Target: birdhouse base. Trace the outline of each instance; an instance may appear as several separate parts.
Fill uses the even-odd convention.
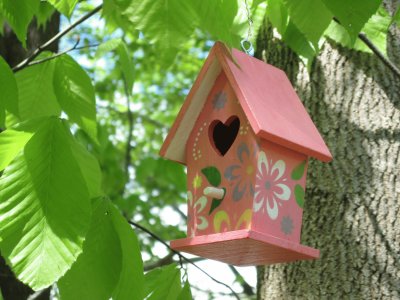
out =
[[[250,230],[238,230],[208,235],[198,236],[171,241],[171,247],[175,250],[184,252],[238,266],[244,266],[265,265],[289,262],[299,260],[309,260],[319,258],[319,250],[315,249],[290,241],[278,238],[273,236]]]

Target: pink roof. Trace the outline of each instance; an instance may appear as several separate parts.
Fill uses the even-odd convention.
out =
[[[212,49],[173,125],[161,149],[160,154],[165,157],[185,164],[185,146],[197,118],[201,111],[210,90],[216,78],[221,71],[225,73],[244,111],[255,134],[261,138],[272,141],[278,144],[316,158],[326,162],[332,160],[332,155],[293,88],[287,77],[283,71],[235,49],[230,52],[223,43],[217,42]]]

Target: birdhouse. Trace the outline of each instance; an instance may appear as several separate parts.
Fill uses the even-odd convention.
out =
[[[331,161],[332,156],[284,72],[272,66],[235,49],[231,51],[222,43],[217,42],[212,49],[184,103],[160,151],[162,157],[187,165],[187,189],[188,201],[187,238],[171,241],[171,248],[234,265],[261,265],[316,258],[320,255],[318,250],[300,244],[300,238],[308,162],[310,156],[325,162]]]

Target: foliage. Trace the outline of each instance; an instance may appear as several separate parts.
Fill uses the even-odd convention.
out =
[[[18,278],[37,291],[56,282],[62,299],[142,299],[191,299],[191,294],[188,282],[182,283],[179,269],[172,265],[144,274],[137,236],[124,219],[131,219],[153,230],[166,240],[184,236],[184,218],[168,224],[160,217],[168,206],[179,217],[184,200],[186,175],[183,166],[158,158],[157,152],[185,97],[210,47],[209,41],[219,39],[233,47],[239,47],[241,38],[247,34],[248,22],[245,1],[209,0],[196,1],[104,0],[101,19],[80,25],[76,30],[80,34],[83,48],[49,59],[53,54],[44,52],[35,59],[37,63],[14,73],[0,56],[0,128],[5,130],[0,134],[0,171],[4,170],[0,179],[0,251]],[[264,14],[275,28],[276,35],[309,63],[314,58],[326,37],[349,47],[362,51],[370,51],[357,37],[361,30],[386,54],[386,32],[391,24],[400,20],[399,10],[392,19],[378,0],[365,1],[291,0],[248,1],[254,34],[264,21]],[[94,4],[73,0],[2,0],[0,4],[0,20],[6,20],[24,46],[28,27],[34,15],[42,25],[55,9],[71,20],[93,10]],[[142,249],[152,263],[158,259],[154,251],[154,241],[143,235],[138,235]],[[218,176],[209,169],[203,171],[213,186],[219,186]],[[61,48],[75,43],[71,34],[61,39]],[[292,176],[297,179],[303,175],[305,165],[300,165]],[[299,189],[295,194],[299,205],[303,205],[304,191]],[[255,43],[255,34],[248,37]]]

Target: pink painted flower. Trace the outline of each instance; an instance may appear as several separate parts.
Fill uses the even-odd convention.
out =
[[[281,204],[290,199],[291,191],[287,184],[285,183],[287,179],[283,176],[285,172],[286,166],[285,162],[283,160],[279,160],[274,163],[274,165],[272,160],[268,161],[265,152],[261,151],[258,157],[258,170],[256,178],[254,201],[254,212],[262,211],[266,211],[269,217],[273,220],[277,219],[279,211],[279,206],[283,206]]]

